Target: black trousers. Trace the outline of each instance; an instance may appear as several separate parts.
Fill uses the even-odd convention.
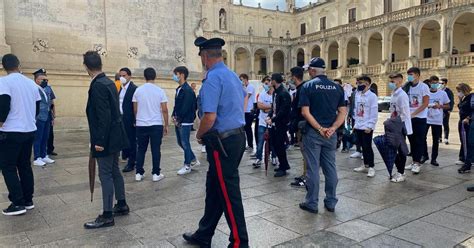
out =
[[[288,139],[287,133],[288,129],[289,128],[285,125],[276,125],[270,129],[270,133],[272,137],[272,140],[275,151],[279,161],[279,169],[282,170],[289,170],[290,168],[287,158],[285,141],[286,143]]]
[[[446,111],[444,111],[443,119],[443,123],[444,137],[445,139],[449,139],[449,134],[450,130],[449,123],[450,116],[450,112]]]
[[[247,142],[247,146],[253,148],[253,136],[252,125],[254,117],[253,118],[253,113],[245,113],[245,124],[244,128],[246,133]]]
[[[397,170],[400,174],[404,174],[407,157],[408,156],[404,155],[403,154],[400,147],[399,147],[397,151],[397,154],[395,160],[395,165],[397,169]]]
[[[207,158],[209,162],[209,169],[207,173],[206,184],[206,194],[204,215],[199,222],[199,227],[194,235],[198,240],[211,241],[218,223],[223,213],[231,231],[229,239],[230,243],[228,247],[234,247],[235,244],[239,247],[248,247],[248,237],[240,188],[240,180],[238,168],[242,158],[245,148],[245,137],[244,133],[228,137],[221,141],[229,157],[222,157],[218,151],[212,150],[210,146],[206,145],[207,153]]]
[[[427,124],[426,135],[426,137],[430,128],[431,128],[432,137],[433,141],[432,148],[432,152],[431,160],[435,162],[438,156],[439,145],[439,141],[442,135],[442,125],[437,125]],[[425,149],[424,156],[425,158],[429,158],[427,145],[426,147],[425,145]]]
[[[34,178],[31,166],[31,160],[32,150],[35,134],[34,132],[27,133],[7,132],[0,132],[0,167],[9,193],[8,198],[15,205],[20,206],[24,206],[26,202],[31,202],[33,197],[34,189]]]
[[[464,153],[464,148],[465,150],[464,144],[462,141],[461,128],[463,127],[460,125],[464,125],[464,129],[466,133],[466,137],[467,149],[469,146],[470,126],[462,123],[462,120],[459,120],[458,125],[459,138],[461,143],[459,154],[459,160],[465,162],[467,161],[467,159]],[[469,149],[466,150],[469,151]],[[472,126],[472,123],[471,124]]]
[[[127,167],[131,167],[134,168],[136,163],[136,154],[137,150],[136,137],[136,128],[132,125],[134,124],[126,124],[124,123],[125,130],[129,141],[129,147],[125,149],[122,150],[122,157],[128,159],[128,162]]]
[[[369,133],[365,133],[365,130],[361,130],[355,129],[356,134],[361,146],[362,146],[362,152],[363,156],[364,164],[367,165],[372,168],[374,167],[374,153],[372,148],[372,144],[373,130]]]
[[[258,117],[261,110],[257,109],[256,108],[255,106],[256,111],[255,109],[254,119],[253,122],[255,123],[253,132],[254,132],[255,145],[256,144],[258,144],[259,140],[258,130],[259,128],[259,121]]]
[[[47,154],[50,155],[54,152],[55,147],[54,146],[54,126],[52,121],[50,121],[50,125],[51,125],[50,129],[49,136],[47,144]]]
[[[413,134],[408,136],[410,143],[410,150],[412,155],[413,161],[414,162],[420,163],[421,159],[425,152],[426,142],[426,130],[427,126],[426,122],[426,118],[413,118],[411,119],[412,123]]]

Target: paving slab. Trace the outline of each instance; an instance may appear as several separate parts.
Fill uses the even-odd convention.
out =
[[[360,242],[387,231],[390,229],[374,224],[361,220],[352,220],[326,229],[326,230],[351,239]]]

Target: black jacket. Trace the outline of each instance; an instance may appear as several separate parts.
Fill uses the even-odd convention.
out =
[[[134,113],[132,99],[137,87],[131,80],[129,83],[131,85],[129,85],[125,94],[122,106],[123,113],[123,117],[122,115],[124,125],[128,127],[132,127],[135,123],[135,115]]]
[[[282,85],[274,91],[273,96],[272,110],[270,112],[268,116],[272,118],[272,122],[277,126],[284,126],[288,125],[290,119],[291,101],[291,97],[289,93],[286,88]]]
[[[177,121],[179,123],[193,123],[196,116],[197,105],[196,96],[194,92],[186,81],[184,84],[176,89],[177,94],[175,96],[175,104],[172,115]],[[177,92],[179,88],[179,93]]]
[[[128,146],[128,142],[126,136],[119,109],[119,102],[116,87],[113,81],[106,77],[105,73],[101,73],[92,80],[88,94],[88,99],[86,111],[89,126],[91,149],[93,157],[103,157],[120,151]],[[95,145],[104,147],[104,151],[100,152],[95,151]]]
[[[444,111],[444,112],[453,111],[455,102],[454,99],[454,95],[452,91],[448,88],[445,88],[444,90],[447,94],[450,101],[449,106],[450,108],[446,110],[445,108]]]
[[[304,85],[305,81],[304,81],[299,85],[298,85],[296,89],[296,93],[294,98],[291,104],[290,125],[290,130],[297,131],[298,129],[298,123],[305,120],[301,112],[301,107],[298,106],[299,102],[299,98],[302,87]]]

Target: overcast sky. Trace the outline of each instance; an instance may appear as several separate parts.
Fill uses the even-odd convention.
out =
[[[276,9],[277,4],[278,5],[280,10],[284,10],[286,8],[286,4],[285,0],[242,0],[243,5],[256,7],[260,1],[262,8],[272,9]],[[314,0],[296,0],[296,5],[297,7],[301,7],[307,5],[310,1],[314,3],[318,1]],[[238,4],[240,0],[234,0],[234,3]]]

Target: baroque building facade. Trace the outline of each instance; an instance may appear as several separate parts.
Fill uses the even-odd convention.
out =
[[[105,70],[111,77],[120,67],[132,68],[134,82],[141,83],[143,70],[149,66],[156,68],[159,74],[158,83],[167,93],[172,108],[176,85],[171,79],[172,68],[179,65],[185,65],[191,70],[190,81],[199,83],[202,77],[202,65],[193,42],[197,36],[225,38],[226,42],[224,49],[225,63],[237,73],[248,73],[254,80],[272,72],[287,73],[291,67],[307,63],[311,57],[319,56],[326,59],[329,77],[353,81],[356,75],[369,74],[379,86],[381,95],[390,93],[385,88],[388,74],[395,71],[404,72],[410,65],[422,68],[422,76],[435,75],[449,78],[452,87],[459,82],[474,84],[474,0],[322,0],[297,9],[294,0],[286,0],[286,4],[274,10],[246,6],[232,0],[47,0],[0,0],[0,54],[12,52],[20,58],[23,72],[28,75],[39,68],[45,68],[58,98],[56,102],[58,128],[81,128],[87,125],[84,112],[89,81],[82,64],[82,54],[88,50],[96,50],[102,55]]]

